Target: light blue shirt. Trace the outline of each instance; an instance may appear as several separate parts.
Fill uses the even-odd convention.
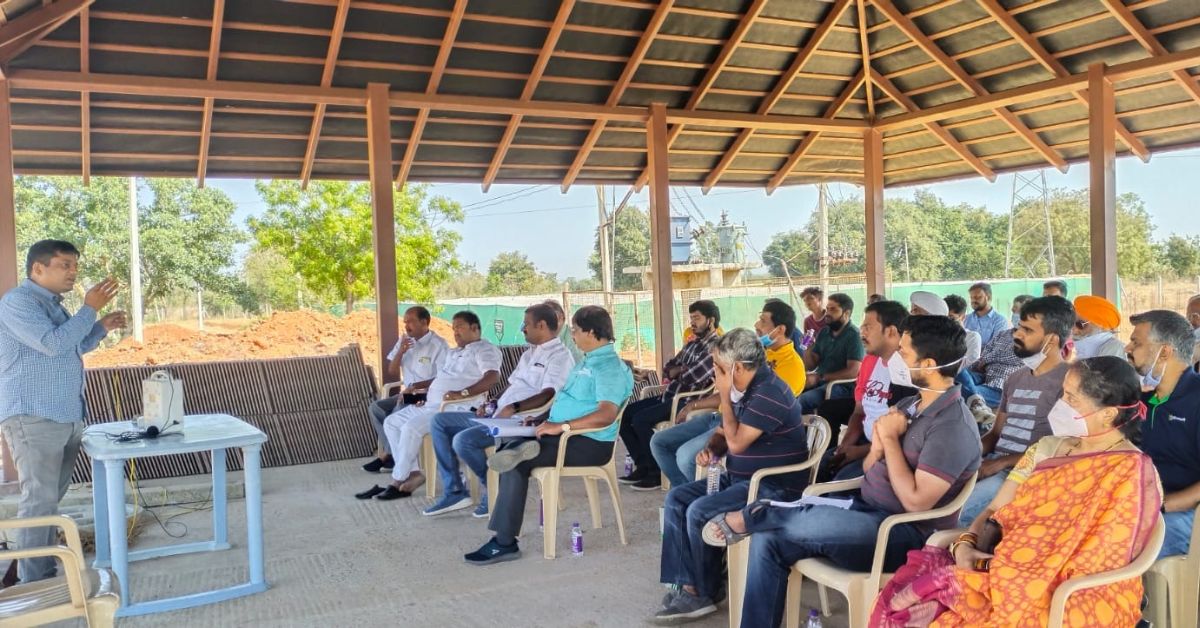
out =
[[[0,298],[0,422],[16,415],[31,415],[63,423],[84,420],[84,373],[82,355],[96,348],[107,332],[97,321],[97,312],[89,306],[83,306],[72,317],[62,305],[62,297],[27,279]]]
[[[611,343],[585,353],[583,361],[577,364],[568,376],[565,384],[555,398],[550,410],[549,421],[559,423],[574,420],[596,411],[601,401],[606,401],[620,407],[633,392],[633,380],[631,370],[619,357]],[[584,435],[600,441],[614,441],[620,427],[615,423],[601,431]]]
[[[982,345],[986,345],[996,334],[1009,329],[1011,325],[1009,321],[992,306],[988,314],[981,316],[973,311],[966,315],[964,325],[967,330],[975,331],[980,334]]]

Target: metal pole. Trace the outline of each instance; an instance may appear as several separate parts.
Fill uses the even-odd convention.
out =
[[[200,287],[197,288],[197,301],[198,323],[198,328],[200,331],[204,331],[204,320],[205,314],[203,300],[203,289]]]
[[[130,249],[130,282],[133,337],[139,343],[144,341],[143,300],[140,261],[140,240],[136,177],[130,177],[129,183]]]
[[[599,229],[598,234],[602,291],[605,293],[606,304],[610,298],[613,288],[613,263],[610,245],[609,230],[615,227],[610,221],[605,205],[603,186],[597,185],[595,189],[598,203]]]
[[[829,289],[830,254],[829,249],[829,229],[826,196],[827,191],[826,184],[822,183],[818,185],[819,244],[819,285],[823,294],[827,294]]]

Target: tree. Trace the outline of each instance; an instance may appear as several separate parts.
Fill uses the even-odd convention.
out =
[[[372,239],[372,208],[369,184],[334,181],[313,181],[304,191],[296,181],[259,181],[256,188],[268,207],[263,217],[248,220],[258,247],[277,251],[287,259],[310,289],[344,303],[347,312],[352,311],[357,301],[373,292],[375,278]],[[461,204],[439,196],[430,197],[428,185],[409,185],[394,194],[396,270],[398,299],[425,303],[433,299],[433,287],[445,281],[458,266],[455,253],[461,235],[442,225],[463,221]]]
[[[254,248],[244,257],[242,269],[242,279],[258,304],[268,306],[273,309],[288,311],[306,307],[315,307],[323,309],[329,304],[307,289],[289,260],[276,249]]]
[[[476,268],[472,263],[460,265],[460,271],[448,278],[434,290],[437,298],[458,298],[482,296],[486,293],[484,289],[486,278]]]
[[[613,254],[613,290],[641,290],[641,276],[622,273],[625,267],[645,266],[649,264],[650,245],[649,232],[649,218],[645,211],[633,206],[626,206],[617,216],[615,224],[615,244]],[[599,235],[594,242],[594,249],[588,263],[590,269],[597,280],[601,279],[599,251]]]
[[[500,295],[543,294],[557,291],[560,285],[554,273],[541,273],[525,254],[515,251],[499,253],[490,263],[484,287],[484,293],[488,295]]]
[[[1200,237],[1196,236],[1187,237],[1173,234],[1158,246],[1158,258],[1163,260],[1171,273],[1180,278],[1193,278],[1200,275]]]

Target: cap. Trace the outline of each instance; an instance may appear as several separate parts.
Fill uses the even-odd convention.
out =
[[[1074,306],[1078,318],[1104,330],[1115,330],[1120,326],[1121,318],[1120,313],[1113,303],[1101,297],[1092,295],[1082,295],[1074,298]]]
[[[931,315],[944,316],[949,316],[949,308],[943,299],[934,293],[926,291],[916,291],[911,294],[910,299],[911,304],[923,309]]]

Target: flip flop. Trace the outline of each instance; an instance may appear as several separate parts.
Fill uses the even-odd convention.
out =
[[[375,499],[382,501],[387,501],[410,497],[412,492],[398,489],[394,486],[389,485],[386,489],[379,494],[375,496]]]
[[[728,513],[721,513],[709,520],[702,529],[702,537],[705,543],[711,546],[718,547],[726,547],[737,543],[751,534],[747,532],[738,533],[733,531],[726,520]],[[722,534],[723,538],[717,536],[717,531]]]
[[[365,491],[355,494],[355,498],[362,500],[370,499],[375,496],[385,492],[385,488],[375,485],[373,487]]]

